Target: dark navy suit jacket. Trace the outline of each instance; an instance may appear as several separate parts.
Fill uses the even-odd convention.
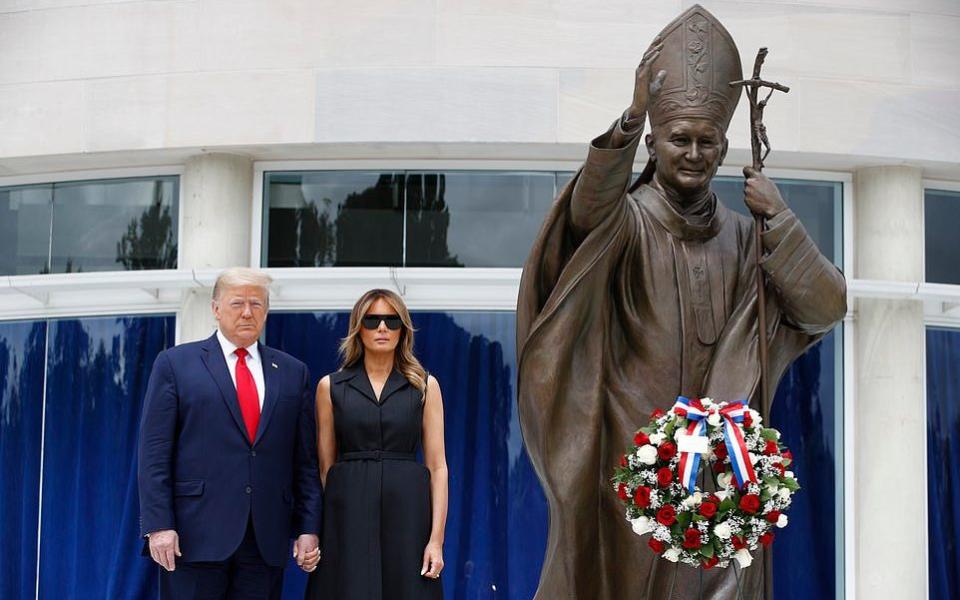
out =
[[[150,376],[141,421],[138,474],[141,516],[141,535],[164,529],[177,530],[183,562],[220,561],[229,558],[240,544],[251,519],[262,558],[270,565],[284,566],[291,551],[290,539],[303,534],[319,534],[321,491],[317,459],[315,408],[309,371],[302,362],[282,352],[259,344],[265,384],[265,396],[255,441],[249,441],[239,407],[236,391],[216,335],[202,341],[180,345],[158,354]]]

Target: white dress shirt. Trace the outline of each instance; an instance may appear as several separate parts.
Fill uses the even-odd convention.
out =
[[[257,389],[260,408],[262,412],[265,394],[265,383],[263,371],[263,366],[258,349],[257,342],[247,347],[248,355],[245,360],[248,368],[252,375]],[[238,347],[226,338],[220,330],[218,329],[216,334],[224,355],[233,384],[236,389],[236,368],[239,358],[234,352]]]

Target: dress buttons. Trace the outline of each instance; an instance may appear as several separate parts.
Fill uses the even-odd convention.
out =
[[[256,457],[256,455],[257,455],[255,450],[251,450],[250,454],[252,457]]]
[[[247,486],[245,489],[245,491],[247,494],[251,494],[252,492],[252,488],[251,486]]]

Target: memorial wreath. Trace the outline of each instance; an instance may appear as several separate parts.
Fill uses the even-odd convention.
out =
[[[752,553],[760,545],[769,546],[774,540],[774,530],[788,525],[786,512],[799,485],[790,467],[793,461],[792,454],[780,441],[780,432],[762,426],[761,415],[748,407],[746,401],[726,402],[679,397],[670,412],[655,410],[647,425],[638,430],[629,451],[623,455],[612,479],[614,489],[626,506],[626,517],[638,535],[651,534],[648,545],[655,553],[672,562],[682,562],[706,569],[728,566],[733,558],[742,569],[752,563]],[[703,489],[707,472],[714,483],[712,493]]]

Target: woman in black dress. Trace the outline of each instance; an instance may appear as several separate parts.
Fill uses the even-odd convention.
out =
[[[413,354],[413,330],[409,313],[400,297],[391,291],[376,289],[361,296],[351,312],[348,333],[341,343],[342,368],[319,382],[317,393],[318,444],[324,499],[319,568],[311,574],[306,593],[307,600],[438,600],[443,597],[439,575],[443,567],[442,549],[447,508],[448,486],[444,442],[442,396],[436,379],[428,375]],[[421,440],[425,465],[415,461]]]

